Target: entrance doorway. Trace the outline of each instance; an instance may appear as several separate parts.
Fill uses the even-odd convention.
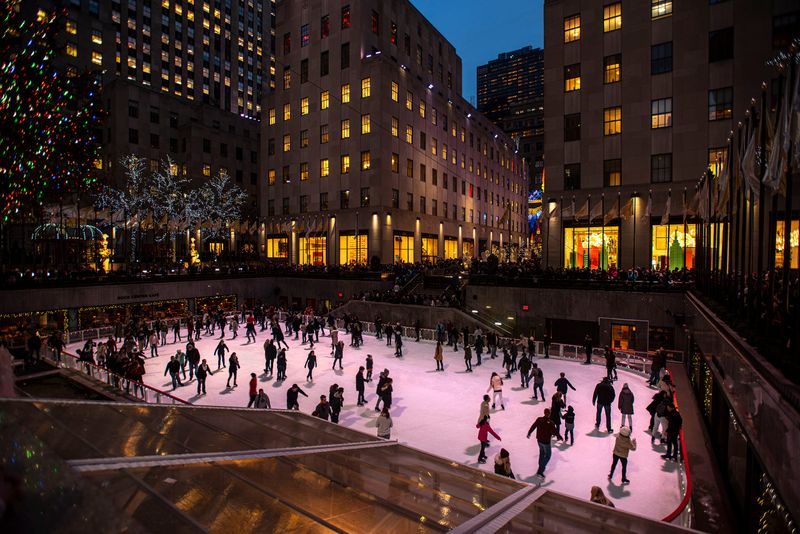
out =
[[[636,330],[636,326],[632,325],[618,324],[612,323],[611,332],[611,340],[612,348],[616,350],[628,350],[630,346]]]

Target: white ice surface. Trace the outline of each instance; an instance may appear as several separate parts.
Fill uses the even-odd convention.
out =
[[[510,452],[512,468],[518,479],[537,484],[538,449],[534,434],[529,441],[525,436],[533,421],[542,414],[555,390],[553,383],[562,371],[578,390],[568,392],[568,402],[576,411],[575,444],[571,446],[554,441],[553,451],[542,486],[587,500],[591,486],[599,485],[618,508],[660,519],[676,508],[681,499],[677,463],[661,460],[666,447],[651,444],[650,435],[644,432],[650,418],[645,408],[655,391],[648,387],[643,377],[621,370],[615,388],[618,392],[626,381],[635,395],[634,436],[639,448],[629,454],[628,473],[629,485],[621,485],[621,465],[617,466],[612,483],[607,479],[615,437],[604,432],[606,419],[601,421],[600,432],[594,430],[595,408],[590,404],[594,386],[605,374],[604,367],[562,360],[536,358],[545,376],[546,403],[531,399],[533,389],[521,390],[518,372],[504,382],[505,411],[493,410],[490,423],[503,442],[491,438],[487,464],[477,464],[479,448],[476,425],[482,398],[488,387],[492,370],[501,373],[501,358],[485,360],[482,366],[476,366],[473,355],[473,373],[464,373],[463,352],[444,347],[445,372],[436,372],[432,343],[404,339],[404,358],[394,358],[394,349],[370,334],[365,334],[365,346],[355,349],[348,346],[351,337],[340,330],[339,338],[345,342],[344,370],[333,371],[328,337],[321,337],[315,348],[319,366],[314,370],[314,383],[306,383],[304,364],[308,350],[299,340],[287,339],[290,348],[287,352],[287,380],[283,383],[264,376],[263,344],[267,331],[259,331],[258,342],[248,344],[241,328],[238,339],[232,340],[230,332],[226,332],[226,344],[238,355],[241,367],[236,388],[226,389],[227,369],[217,370],[217,359],[213,352],[220,335],[205,336],[196,344],[215,374],[207,379],[207,396],[197,396],[194,379],[172,392],[170,378],[164,376],[166,361],[186,342],[159,347],[159,357],[146,360],[145,383],[199,405],[247,406],[249,374],[254,371],[275,408],[286,408],[286,389],[295,382],[309,394],[308,398],[300,396],[300,410],[309,414],[334,382],[345,388],[345,404],[340,417],[341,425],[375,434],[375,387],[380,370],[388,368],[394,381],[392,438],[416,448],[480,469],[493,470],[493,457],[503,446]],[[375,360],[373,382],[366,387],[367,407],[356,407],[355,374],[369,352]],[[615,431],[619,431],[620,416],[614,402],[611,420]]]

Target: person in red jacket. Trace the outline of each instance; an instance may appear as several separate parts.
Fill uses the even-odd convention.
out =
[[[475,427],[479,429],[478,436],[481,446],[480,452],[478,458],[478,463],[482,464],[486,462],[487,457],[485,453],[486,449],[489,445],[488,436],[490,433],[499,440],[501,440],[500,436],[496,434],[489,424],[487,416],[484,416]]]
[[[251,378],[249,382],[249,397],[250,399],[247,408],[249,408],[254,405],[257,397],[257,379],[255,373],[251,373]]]
[[[545,409],[543,416],[536,419],[532,426],[531,426],[527,435],[528,440],[535,429],[539,450],[539,461],[537,475],[542,478],[545,478],[544,471],[552,453],[551,446],[551,440],[554,435],[560,440],[563,440],[551,418],[550,409]]]

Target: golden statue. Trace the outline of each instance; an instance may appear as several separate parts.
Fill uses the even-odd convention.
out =
[[[197,252],[195,243],[195,239],[193,236],[190,240],[190,265],[199,265],[200,263],[199,253]]]
[[[108,273],[110,270],[110,261],[111,251],[108,245],[108,241],[109,235],[104,233],[100,242],[100,247],[98,251],[99,256],[101,259],[101,266],[104,272]]]

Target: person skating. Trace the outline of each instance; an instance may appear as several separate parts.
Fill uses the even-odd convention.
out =
[[[584,339],[584,350],[586,355],[586,359],[584,364],[591,364],[592,360],[593,342],[591,336],[587,334]]]
[[[652,410],[652,415],[653,423],[651,427],[651,443],[655,444],[655,439],[659,438],[662,445],[666,439],[666,430],[668,426],[668,411],[667,407],[672,403],[670,399],[665,392],[659,391],[654,397],[652,403],[648,406],[648,410]]]
[[[156,332],[154,331],[149,335],[150,353],[150,358],[158,357],[158,350],[159,338]]]
[[[570,438],[570,445],[574,445],[574,428],[575,414],[574,410],[572,406],[568,406],[567,411],[563,417],[565,425],[564,442],[566,443],[567,439]]]
[[[335,327],[331,327],[330,332],[331,346],[331,350],[330,354],[333,355],[336,348],[339,342],[338,335],[338,331]]]
[[[272,339],[267,339],[264,344],[265,362],[265,374],[271,376],[273,373],[273,368],[274,362],[277,356],[277,349]]]
[[[678,410],[672,403],[667,405],[667,412],[666,416],[667,422],[667,428],[666,432],[667,440],[667,449],[666,454],[661,457],[663,458],[678,461],[679,450],[678,449],[678,441],[682,425],[682,417]]]
[[[386,339],[386,345],[387,347],[391,346],[392,343],[394,339],[394,327],[389,323],[387,323],[384,327],[384,332]]]
[[[614,504],[607,498],[600,487],[596,486],[592,486],[590,496],[590,501],[599,504],[613,508],[615,508]]]
[[[366,402],[364,393],[365,389],[364,366],[360,366],[358,371],[356,375],[356,389],[358,396],[357,402],[357,406],[363,406]]]
[[[549,353],[551,342],[551,336],[547,333],[546,332],[543,336],[542,341],[544,353],[544,357],[545,359],[549,359]]]
[[[220,339],[218,344],[214,352],[218,359],[218,369],[226,367],[225,362],[225,352],[229,350],[228,346],[225,343],[223,339]]]
[[[494,457],[494,472],[499,475],[514,479],[515,477],[511,467],[510,458],[510,454],[505,448],[501,448],[500,452]]]
[[[254,408],[259,409],[271,409],[271,404],[270,400],[268,396],[263,389],[259,389],[254,405]]]
[[[543,390],[544,378],[542,370],[535,361],[532,365],[532,369],[531,373],[533,377],[534,384],[533,389],[534,394],[532,398],[538,400],[539,397],[536,395],[540,395],[542,401],[546,400],[545,398],[545,394]]]
[[[257,395],[258,395],[257,390],[257,379],[255,373],[251,373],[251,377],[249,383],[249,401],[247,407],[249,408],[255,403]]]
[[[480,406],[480,411],[478,419],[478,424],[485,418],[490,417],[490,396],[486,394],[483,396],[483,400]]]
[[[253,315],[249,314],[246,320],[246,336],[248,343],[255,343],[256,341],[255,319]]]
[[[466,372],[473,373],[472,364],[472,353],[471,348],[468,344],[464,346],[464,358],[466,366]]]
[[[189,379],[191,380],[196,373],[199,365],[200,365],[201,357],[199,351],[192,342],[186,352],[189,365]]]
[[[283,331],[278,323],[275,323],[272,328],[273,339],[275,340],[276,347],[280,348],[283,343],[283,348],[288,349],[288,344],[286,343]]]
[[[306,376],[308,382],[313,382],[313,370],[316,365],[317,361],[316,356],[313,350],[309,352],[309,353],[305,362],[304,367],[308,369],[307,378]]]
[[[380,389],[380,398],[383,403],[383,408],[386,410],[390,409],[392,404],[393,386],[393,379],[387,376],[383,385]]]
[[[627,465],[629,452],[636,449],[636,439],[631,439],[631,428],[623,426],[620,431],[616,436],[612,457],[613,458],[608,479],[612,480],[614,472],[618,462],[622,464],[622,484],[627,484],[630,482],[627,478]]]
[[[616,397],[616,393],[611,382],[605,376],[600,383],[596,385],[592,399],[592,404],[596,406],[596,420],[595,429],[599,429],[601,418],[601,412],[605,410],[607,430],[609,434],[613,432],[611,421],[611,405]]]
[[[403,343],[399,327],[395,333],[395,356],[399,358],[403,356],[402,349]]]
[[[492,408],[495,409],[496,407],[496,401],[499,396],[502,411],[505,410],[503,398],[503,381],[501,377],[495,372],[493,372],[490,379],[490,383],[488,389],[487,387],[487,392],[491,390],[492,392]]]
[[[339,386],[331,397],[330,401],[331,411],[331,421],[338,424],[339,420],[339,417],[344,401],[343,397],[344,389]]]
[[[371,382],[373,373],[374,362],[373,358],[371,354],[367,354],[365,363],[366,371],[366,376],[365,378],[366,382]]]
[[[557,391],[561,393],[565,403],[567,399],[567,393],[570,388],[574,391],[576,391],[575,387],[571,383],[565,376],[565,372],[561,372],[559,378],[555,381],[554,385]]]
[[[634,410],[634,395],[627,383],[624,383],[618,398],[618,408],[621,414],[621,426],[628,426],[633,431],[632,417]],[[627,418],[628,424],[626,425],[626,420]]]
[[[302,390],[297,384],[293,384],[287,391],[287,409],[292,410],[299,410],[298,396],[301,395],[308,397],[304,390]]]
[[[173,343],[175,343],[178,341],[182,341],[182,338],[180,332],[180,322],[179,320],[176,320],[172,321]]]
[[[655,386],[661,377],[662,368],[663,370],[666,365],[666,353],[663,347],[660,347],[656,352],[651,363],[650,374],[648,381],[648,385]]]
[[[337,343],[334,354],[333,366],[332,369],[336,369],[337,362],[338,362],[340,370],[344,369],[343,368],[342,361],[343,359],[344,343],[340,341]]]
[[[382,400],[381,395],[381,391],[388,378],[389,373],[389,369],[385,369],[379,373],[379,378],[376,387],[376,394],[378,398],[375,407],[375,411],[380,411],[380,404]]]
[[[560,440],[562,439],[551,419],[550,410],[546,408],[542,416],[536,419],[527,434],[529,440],[531,435],[536,430],[536,437],[539,449],[539,455],[537,475],[542,478],[546,478],[544,472],[552,454],[551,441],[554,435]]]
[[[195,375],[197,379],[197,394],[200,395],[201,391],[204,396],[206,393],[206,388],[205,386],[207,377],[211,373],[210,368],[207,363],[204,358],[197,368]]]
[[[178,350],[176,354],[176,359],[178,360],[180,367],[181,375],[183,379],[186,379],[186,369],[187,359],[186,355],[182,350]]]
[[[519,362],[519,366],[518,367],[520,375],[521,383],[521,387],[525,389],[529,388],[530,379],[530,375],[532,367],[532,363],[526,354],[523,354]]]
[[[616,356],[614,351],[607,345],[605,348],[604,356],[606,364],[607,376],[611,382],[612,381],[617,380],[616,361]]]
[[[327,421],[331,416],[331,407],[327,400],[325,395],[320,395],[320,401],[313,411],[311,415]]]
[[[560,428],[562,417],[562,411],[566,408],[566,404],[562,398],[562,394],[558,391],[556,391],[553,396],[551,400],[551,418],[558,432],[560,433]]]
[[[420,341],[421,327],[421,323],[419,319],[416,319],[414,323],[415,339],[416,343]]]
[[[443,350],[441,342],[437,340],[434,353],[434,358],[436,362],[436,371],[444,371],[443,360]]]
[[[276,357],[277,375],[276,380],[281,381],[286,380],[286,375],[287,361],[285,349],[281,348],[278,352],[277,359]]]
[[[388,409],[384,408],[381,412],[376,421],[377,431],[377,435],[378,437],[386,440],[390,439],[391,428],[393,427],[393,423]]]
[[[183,386],[180,380],[179,371],[180,373],[180,364],[175,356],[171,356],[169,361],[166,365],[164,376],[165,376],[169,373],[172,383],[172,390],[175,390],[179,386]]]
[[[238,336],[239,323],[238,318],[235,316],[231,318],[230,325],[230,329],[232,333],[233,334],[231,339],[236,339]]]
[[[500,436],[493,430],[489,424],[488,417],[484,417],[476,426],[478,429],[478,438],[481,448],[478,457],[478,463],[482,464],[486,462],[487,457],[485,451],[489,444],[488,438],[488,434],[492,435],[500,441],[502,441]]]
[[[231,378],[233,378],[234,386],[232,387],[237,387],[237,378],[238,370],[240,366],[237,354],[234,351],[229,358],[229,374],[227,382],[227,387],[230,388],[230,384]]]

